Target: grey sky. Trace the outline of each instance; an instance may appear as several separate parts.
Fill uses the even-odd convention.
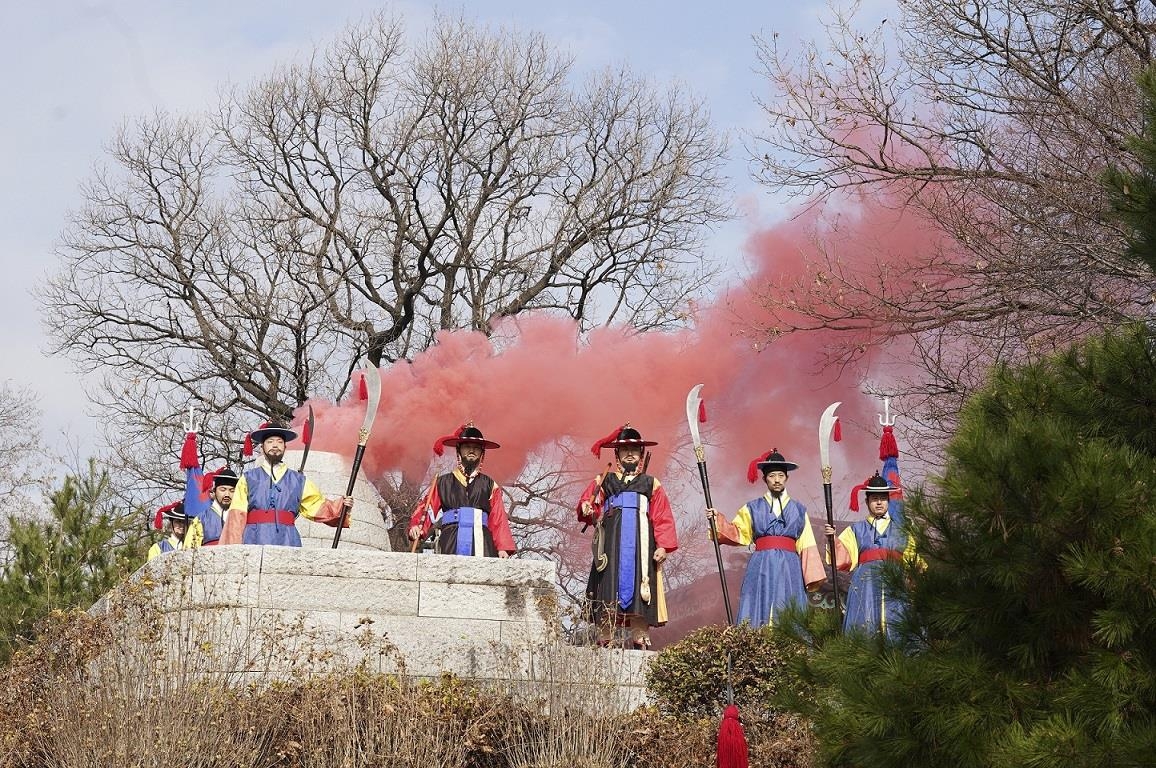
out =
[[[436,4],[421,2],[387,4],[365,0],[300,1],[222,0],[3,0],[0,4],[0,106],[0,146],[5,154],[0,192],[0,261],[8,288],[0,308],[3,333],[0,378],[39,389],[47,439],[58,445],[67,433],[85,452],[97,449],[97,426],[86,416],[82,385],[66,360],[49,358],[32,287],[54,264],[54,249],[71,209],[79,203],[79,187],[102,158],[103,147],[124,120],[156,110],[195,111],[212,106],[221,84],[249,82],[275,65],[301,57],[350,22],[386,6],[396,10],[416,36],[430,20]],[[751,94],[760,88],[751,34],[776,30],[788,41],[813,36],[820,4],[774,0],[729,2],[546,2],[542,0],[491,0],[465,5],[464,16],[486,23],[539,31],[574,55],[580,70],[621,62],[659,81],[679,79],[706,100],[720,128],[733,132],[757,125],[758,111]],[[747,180],[741,147],[736,145],[731,169],[736,192],[747,211],[762,209],[761,218],[778,213],[768,195]],[[718,252],[736,252],[754,221],[749,218],[721,231],[711,245]],[[450,12],[459,6],[438,4]]]

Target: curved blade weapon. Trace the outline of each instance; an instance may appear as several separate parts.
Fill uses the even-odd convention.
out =
[[[832,469],[830,463],[830,442],[837,419],[835,412],[841,402],[835,402],[826,408],[820,420],[818,433],[825,506],[828,525],[834,527],[832,488]],[[837,576],[836,551],[835,535],[827,535],[827,542],[830,558],[831,578],[833,589],[835,608],[838,615],[842,617],[842,607]]]
[[[686,411],[689,429],[698,466],[700,479],[707,508],[713,508],[709,485],[709,480],[704,449],[698,427],[698,421],[702,404],[701,391],[704,384],[697,384],[689,391],[686,402]],[[734,623],[716,523],[713,517],[709,519],[710,530],[716,556],[728,625]]]
[[[358,474],[364,455],[366,445],[369,438],[376,415],[381,394],[381,382],[379,369],[366,358],[364,362],[365,371],[363,380],[366,387],[367,399],[365,416],[358,437],[358,442],[347,487],[346,496],[352,495]],[[344,508],[334,535],[332,548],[338,547],[348,511]]]

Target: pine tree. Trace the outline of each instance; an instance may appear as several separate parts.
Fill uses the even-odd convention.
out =
[[[87,475],[67,475],[60,488],[50,494],[51,519],[46,521],[23,519],[14,515],[8,516],[10,557],[0,572],[0,661],[6,660],[20,643],[33,639],[35,623],[54,609],[87,608],[144,561],[144,550],[140,534],[129,521],[143,517],[118,515],[108,473],[97,469],[95,463],[90,461]]]
[[[858,637],[818,636],[820,649],[809,661],[804,674],[820,691],[813,717],[825,756],[831,765],[878,766],[1147,766],[1156,754],[1156,430],[1156,332],[1140,325],[1091,341],[1061,356],[1025,368],[999,370],[965,408],[934,496],[915,493],[907,504],[927,570],[913,573],[905,645],[886,647],[880,641]]]
[[[827,763],[867,768],[920,765],[950,768],[1033,766],[1149,766],[1156,756],[1156,428],[1156,324],[1129,326],[1080,344],[1067,353],[1021,368],[1000,368],[962,410],[943,474],[926,493],[909,494],[907,510],[927,570],[908,572],[910,608],[901,644],[888,646],[878,639],[842,635],[815,619],[806,628],[817,649],[800,671],[818,703],[809,710]],[[1128,146],[1140,167],[1108,170],[1105,182],[1115,214],[1128,236],[1124,256],[1156,271],[1156,71],[1143,73],[1144,129]]]

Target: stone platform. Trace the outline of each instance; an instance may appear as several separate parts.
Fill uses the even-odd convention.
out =
[[[481,558],[346,549],[343,541],[341,550],[237,545],[179,551],[156,558],[94,607],[94,611],[122,610],[129,603],[148,600],[151,619],[132,607],[125,615],[139,615],[141,624],[162,625],[165,647],[191,664],[245,678],[293,675],[362,667],[368,670],[433,678],[448,672],[464,678],[535,689],[548,682],[612,691],[618,706],[632,707],[644,701],[642,671],[652,653],[572,647],[561,644],[553,563],[541,560]]]

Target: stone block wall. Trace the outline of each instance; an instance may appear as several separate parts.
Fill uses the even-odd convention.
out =
[[[153,560],[132,577],[135,584],[147,584],[155,607],[159,607],[169,648],[193,662],[244,677],[279,676],[346,668],[359,664],[374,670],[429,678],[446,674],[540,691],[545,683],[585,686],[587,696],[613,694],[618,706],[634,707],[644,699],[642,676],[649,653],[571,647],[560,644],[554,564],[540,560],[481,558],[344,549],[339,550],[238,545],[178,551]],[[115,591],[93,610],[102,610],[122,597]]]

